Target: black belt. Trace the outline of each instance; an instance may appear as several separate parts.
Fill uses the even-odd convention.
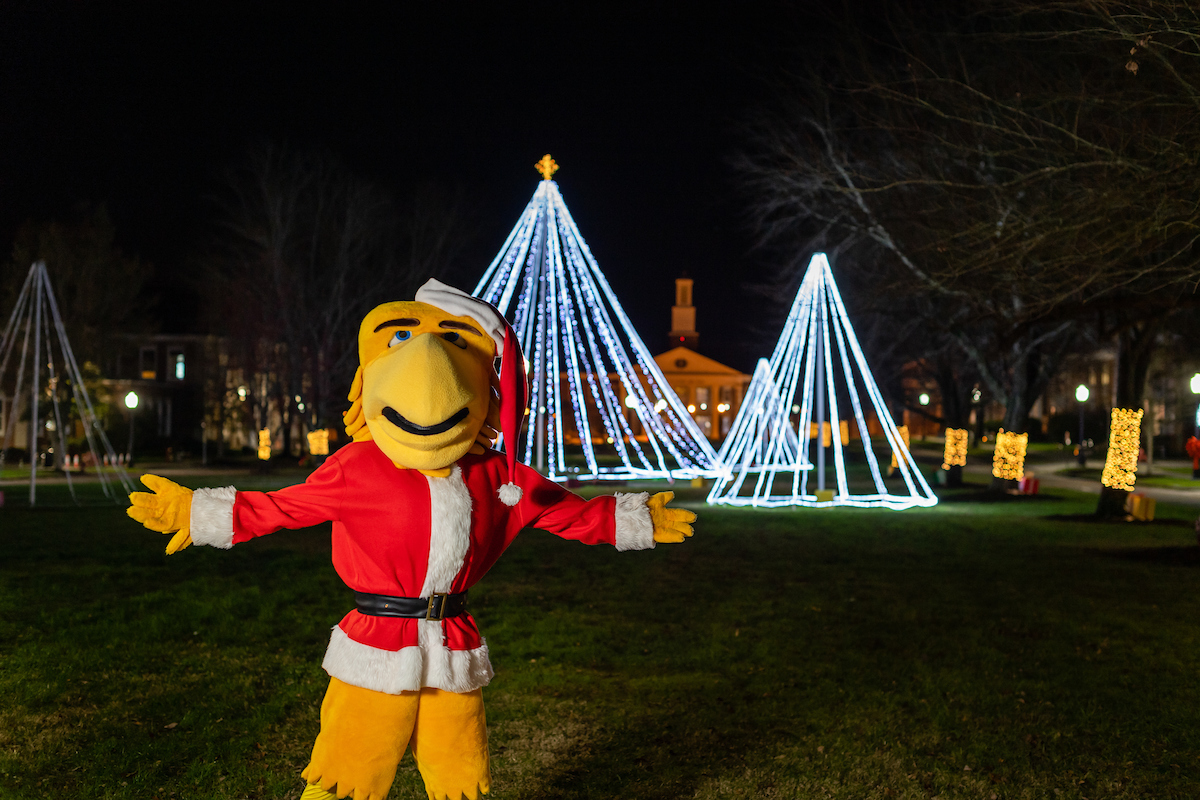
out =
[[[455,593],[433,593],[427,598],[398,597],[359,592],[355,591],[355,598],[358,611],[363,614],[373,616],[411,618],[438,620],[459,616],[465,613],[467,592]]]

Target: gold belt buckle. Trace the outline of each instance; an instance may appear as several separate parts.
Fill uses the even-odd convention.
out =
[[[435,592],[430,594],[426,620],[441,621],[444,619],[446,610],[446,599],[450,593],[439,593]],[[434,608],[437,598],[442,598],[438,610],[440,614],[435,616]]]

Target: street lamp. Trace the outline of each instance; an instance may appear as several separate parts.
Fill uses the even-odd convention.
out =
[[[134,443],[134,430],[135,412],[139,404],[139,395],[134,391],[129,391],[124,398],[124,403],[130,413],[129,418],[129,440],[128,449],[127,466],[132,465],[132,454]]]
[[[1078,463],[1080,467],[1086,467],[1086,459],[1084,447],[1084,405],[1089,398],[1090,392],[1086,385],[1080,384],[1075,391],[1075,397],[1079,404],[1079,432],[1078,455]]]

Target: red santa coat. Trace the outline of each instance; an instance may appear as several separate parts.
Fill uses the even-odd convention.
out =
[[[654,546],[645,493],[599,497],[587,502],[521,464],[513,481],[524,489],[522,499],[512,508],[498,501],[497,490],[510,479],[504,457],[494,451],[462,457],[447,478],[429,477],[415,470],[397,468],[372,441],[348,444],[333,455],[302,484],[271,492],[235,492],[232,488],[196,491],[193,501],[192,539],[198,543],[227,547],[285,528],[301,528],[332,520],[332,559],[340,578],[355,591],[409,597],[426,597],[433,592],[463,592],[480,580],[523,528],[533,527],[588,544],[608,543],[624,550]],[[353,610],[335,627],[323,666],[333,676],[357,686],[392,693],[432,686],[452,691],[470,691],[489,682],[492,672],[486,644],[469,613],[440,621],[368,616]]]

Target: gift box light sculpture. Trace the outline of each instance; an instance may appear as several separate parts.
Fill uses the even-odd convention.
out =
[[[904,508],[936,505],[937,499],[918,469],[878,389],[850,323],[825,254],[813,255],[771,360],[761,361],[718,457],[721,468],[707,500],[711,503],[759,507],[798,506],[822,507],[841,506]],[[904,491],[892,493],[881,472],[876,447],[884,448],[884,459],[894,453]],[[825,488],[827,452],[831,448],[835,488]],[[881,431],[871,434],[867,414],[872,412]],[[827,434],[830,447],[821,446]]]
[[[1023,466],[1028,442],[1028,433],[1019,434],[999,429],[997,436],[993,459],[993,476],[1003,480],[1021,480],[1024,476]]]
[[[543,178],[512,232],[472,293],[496,306],[511,322],[529,363],[530,401],[523,441],[504,446],[517,446],[519,458],[556,480],[578,479],[691,478],[712,476],[717,454],[665,378],[632,325],[570,215],[552,175],[559,167],[547,154],[536,166]],[[580,459],[568,458],[567,444],[578,441]]]
[[[1114,408],[1111,412],[1110,439],[1106,461],[1101,480],[1103,486],[1113,489],[1132,491],[1135,484],[1140,442],[1140,424],[1143,414],[1143,409],[1126,409]]]

